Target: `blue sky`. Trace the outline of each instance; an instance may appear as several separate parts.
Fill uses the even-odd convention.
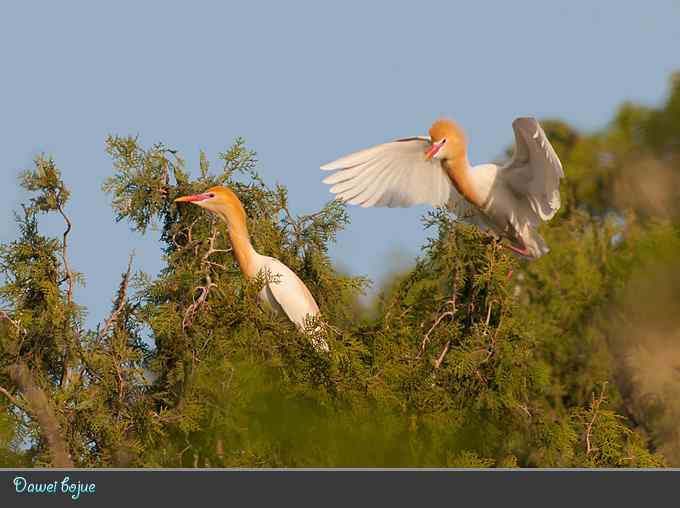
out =
[[[114,223],[109,201],[99,188],[113,168],[103,148],[107,134],[139,134],[144,145],[160,141],[180,150],[189,167],[196,170],[200,148],[213,160],[239,135],[258,153],[261,173],[268,183],[280,182],[289,188],[292,212],[306,213],[318,210],[330,198],[319,165],[351,151],[402,136],[424,134],[437,116],[454,117],[467,130],[473,164],[497,159],[512,139],[511,122],[515,116],[560,117],[583,129],[601,128],[624,99],[657,105],[666,95],[669,74],[680,67],[680,2],[659,0],[651,3],[603,1],[537,2],[356,2],[324,2],[14,2],[0,5],[0,184],[5,196],[0,202],[0,242],[16,236],[11,212],[28,199],[19,188],[15,176],[41,152],[54,156],[74,194],[68,210],[74,221],[72,263],[88,280],[76,295],[90,309],[89,325],[104,318],[130,251],[137,250],[136,267],[155,274],[162,265],[156,232],[140,238],[124,223]],[[351,223],[330,252],[340,266],[378,281],[397,264],[406,264],[417,255],[425,237],[420,218],[427,207],[403,210],[351,208]],[[62,231],[57,218],[43,221],[49,233]]]

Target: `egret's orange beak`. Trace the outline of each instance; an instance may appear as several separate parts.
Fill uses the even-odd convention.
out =
[[[427,151],[425,155],[425,159],[429,161],[430,160],[437,154],[443,145],[443,143],[439,142],[441,143],[432,143],[432,144],[431,148]]]
[[[199,202],[209,198],[210,197],[209,193],[204,193],[202,194],[190,195],[179,197],[174,200],[174,202]]]

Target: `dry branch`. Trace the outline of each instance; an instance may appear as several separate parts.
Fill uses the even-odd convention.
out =
[[[592,452],[597,450],[597,447],[592,446],[591,441],[592,433],[592,429],[598,415],[599,409],[601,405],[605,399],[605,394],[606,382],[604,382],[602,388],[601,392],[597,400],[594,393],[592,395],[592,401],[591,405],[592,417],[586,427],[586,454],[588,455]]]
[[[206,273],[205,277],[206,285],[194,287],[194,293],[200,291],[198,298],[194,298],[192,304],[186,309],[182,323],[182,327],[185,331],[190,326],[198,312],[206,302],[211,289],[217,285],[211,281],[210,266],[214,265],[221,266],[217,263],[210,261],[209,258],[212,254],[222,252],[228,252],[229,250],[215,248],[215,243],[220,231],[213,225],[212,233],[209,239],[209,248],[201,258],[201,266]]]
[[[419,359],[424,354],[425,348],[430,339],[430,335],[446,316],[453,318],[456,312],[457,298],[457,272],[454,271],[452,283],[452,297],[446,303],[451,305],[451,309],[442,313],[436,320],[424,336],[422,340],[418,357]],[[450,344],[446,344],[445,351],[447,352]]]
[[[68,284],[67,295],[67,302],[70,306],[73,302],[73,294],[75,283],[75,276],[72,270],[68,254],[68,236],[72,228],[72,223],[64,211],[60,200],[58,200],[57,209],[63,218],[66,224],[66,229],[63,234],[62,249],[62,256]]]
[[[445,357],[448,352],[450,347],[451,341],[447,341],[444,348],[435,362],[434,367],[435,365],[435,369],[439,369]]]
[[[22,335],[26,333],[25,329],[22,328],[19,321],[17,320],[13,320],[6,311],[0,309],[0,319],[3,319],[10,323],[15,329],[18,334]]]
[[[26,407],[16,398],[7,390],[1,386],[0,387],[0,393],[2,393],[10,402],[12,404],[26,411]]]
[[[128,265],[120,287],[117,299],[117,305],[103,326],[99,331],[95,340],[98,342],[104,338],[108,331],[117,321],[127,301],[127,291],[129,286],[129,282],[134,254],[133,252],[129,257]]]
[[[8,371],[11,379],[19,388],[28,403],[29,414],[35,419],[48,446],[54,467],[69,468],[74,466],[56,416],[44,391],[36,382],[29,368],[22,360],[9,367]]]

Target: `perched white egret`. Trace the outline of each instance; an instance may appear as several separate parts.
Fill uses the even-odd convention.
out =
[[[244,276],[251,279],[262,272],[271,274],[271,281],[267,282],[258,294],[259,301],[276,314],[287,316],[300,330],[304,330],[306,320],[319,314],[319,308],[310,291],[295,273],[279,260],[257,253],[251,244],[246,223],[246,213],[236,194],[229,188],[219,186],[208,189],[205,193],[180,197],[174,200],[178,202],[190,202],[210,211],[226,222],[234,255]],[[329,347],[325,340],[318,336],[319,328],[309,337],[317,350],[328,351]]]

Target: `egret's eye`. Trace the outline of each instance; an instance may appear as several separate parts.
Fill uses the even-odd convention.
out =
[[[215,196],[215,194],[213,193],[209,193],[209,198],[214,198]]]
[[[444,145],[446,142],[447,141],[445,137],[444,140],[443,138],[440,142],[440,145]]]

